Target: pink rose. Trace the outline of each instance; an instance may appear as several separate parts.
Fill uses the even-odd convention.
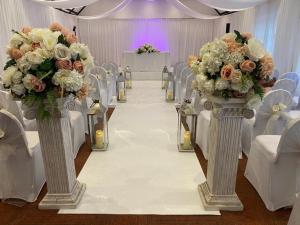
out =
[[[221,71],[220,75],[221,73],[221,78],[224,80],[231,80],[234,72],[235,71],[234,67],[230,64],[228,65],[226,65],[222,67]]]
[[[252,34],[249,32],[245,32],[241,34],[242,36],[243,37],[247,39],[248,40],[252,38]]]
[[[45,83],[44,83],[39,79],[35,76],[32,75],[30,79],[30,83],[32,84],[33,88],[34,91],[37,92],[41,92],[45,89],[46,85]]]
[[[23,27],[21,31],[25,34],[29,34],[27,33],[31,32],[32,28],[30,27]]]
[[[34,43],[34,41],[31,45],[33,51],[34,50],[41,47],[40,44],[41,43]]]
[[[71,70],[73,69],[72,62],[69,60],[57,60],[55,64],[58,69],[62,69]]]
[[[63,27],[61,30],[61,32],[65,37],[71,32],[69,30]]]
[[[66,41],[70,44],[77,42],[77,36],[76,38],[75,34],[72,33],[68,33],[66,36]]]
[[[78,61],[74,61],[73,66],[73,67],[77,72],[82,73],[83,73],[84,69],[84,64],[83,66],[82,62]]]
[[[16,60],[22,57],[23,56],[23,52],[20,50],[16,48],[12,48],[8,50],[8,53],[11,58]]]
[[[52,31],[62,31],[63,27],[62,25],[56,22],[55,22],[53,23],[49,26],[49,29]]]
[[[240,67],[243,72],[247,72],[251,73],[256,67],[256,64],[252,61],[250,60],[246,60],[240,64]]]

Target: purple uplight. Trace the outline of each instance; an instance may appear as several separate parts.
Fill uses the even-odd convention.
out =
[[[142,19],[136,21],[136,30],[134,34],[133,35],[133,42],[131,46],[131,50],[135,50],[139,47],[147,43],[148,44],[152,45],[152,46],[160,51],[169,51],[169,48],[167,34],[166,30],[164,29],[164,25],[163,20],[159,19]]]

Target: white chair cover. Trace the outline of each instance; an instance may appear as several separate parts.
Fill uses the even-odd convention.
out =
[[[245,119],[243,120],[242,139],[242,148],[244,153],[248,156],[250,149],[252,140],[258,135],[267,134],[276,134],[278,135],[282,133],[287,123],[288,117],[287,113],[291,109],[292,105],[292,98],[289,92],[284,90],[280,90],[269,91],[265,96],[260,106],[257,110],[255,114],[255,118],[249,119],[250,120]],[[277,111],[273,110],[280,109]]]
[[[282,89],[290,92],[293,97],[294,94],[296,89],[296,85],[297,85],[294,80],[286,78],[285,79],[281,79],[277,80],[272,88],[272,90],[275,90]]]
[[[279,79],[290,79],[294,81],[297,87],[299,80],[299,75],[297,73],[293,72],[289,72],[279,75]]]
[[[288,224],[289,225],[296,225],[300,224],[300,193],[298,193],[297,196],[297,198],[294,204],[292,212],[290,216],[290,218]]]
[[[117,74],[114,73],[112,67],[111,69],[111,65],[104,63],[106,64],[102,64],[102,68],[106,70],[107,83],[108,87],[108,99],[110,100],[109,104],[111,105],[115,105],[116,93],[116,88]]]
[[[2,108],[8,111],[14,115],[21,123],[25,130],[32,131],[36,131],[37,129],[36,120],[29,120],[25,118],[24,119],[23,113],[21,109],[21,103],[13,100],[13,98],[9,91],[0,90],[0,108]]]
[[[257,191],[265,204],[268,210],[274,211],[280,208],[293,205],[296,193],[299,192],[300,182],[299,178],[300,174],[300,120],[291,120],[282,135],[258,135],[253,142],[246,167],[245,176],[247,178]]]
[[[0,112],[0,129],[4,132],[4,136],[0,140],[0,198],[4,199],[13,198],[22,199],[29,202],[35,201],[45,181],[45,177],[42,156],[40,148],[38,133],[35,131],[28,131],[24,132],[23,126],[20,122],[14,115],[3,109]]]
[[[195,80],[195,78],[194,74],[189,74],[186,79],[186,84],[183,90],[182,91],[183,95],[183,99],[191,99],[192,91],[193,93],[192,84],[193,80]]]

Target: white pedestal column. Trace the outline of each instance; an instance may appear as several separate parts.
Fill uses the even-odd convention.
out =
[[[241,133],[243,117],[249,118],[253,118],[253,111],[245,108],[246,99],[232,99],[226,100],[219,98],[211,97],[203,106],[208,110],[212,110],[210,128],[209,151],[209,155],[207,173],[207,181],[199,185],[198,187],[202,202],[206,210],[220,210],[239,211],[243,210],[243,206],[236,193],[235,192],[239,153],[241,152]]]
[[[72,143],[69,120],[66,109],[64,109],[60,112],[58,112],[49,119],[41,120],[37,120],[38,129],[44,165],[47,183],[48,192],[39,205],[39,209],[53,209],[72,208],[76,208],[85,190],[85,184],[80,183],[76,178],[75,168],[72,150]]]

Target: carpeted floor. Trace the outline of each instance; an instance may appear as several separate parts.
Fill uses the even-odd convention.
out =
[[[282,209],[275,212],[269,212],[265,207],[262,201],[254,189],[244,177],[244,172],[247,160],[241,159],[239,165],[237,183],[237,193],[243,203],[245,208],[243,212],[221,212],[222,216],[170,216],[148,215],[73,215],[57,214],[58,210],[38,210],[38,204],[46,193],[46,184],[37,201],[31,204],[27,204],[22,208],[2,203],[0,203],[0,225],[99,225],[184,225],[286,225],[291,211],[291,209]],[[83,145],[75,161],[77,175],[84,165],[91,151],[88,141],[87,144]],[[207,163],[198,147],[196,153],[203,170],[206,174]],[[108,113],[111,115],[113,110]]]

